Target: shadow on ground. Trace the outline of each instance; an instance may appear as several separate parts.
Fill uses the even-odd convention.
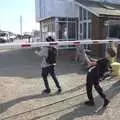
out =
[[[96,98],[95,96],[96,105],[93,107],[89,107],[84,105],[84,103],[82,103],[75,105],[71,106],[68,108],[67,108],[60,110],[50,113],[46,113],[46,114],[41,116],[37,116],[31,119],[32,120],[40,119],[44,117],[46,117],[55,113],[63,112],[64,111],[68,109],[69,111],[69,109],[74,107],[76,108],[72,111],[66,114],[65,114],[57,119],[58,120],[75,120],[73,119],[82,117],[86,116],[101,115],[102,115],[106,109],[107,108],[103,108],[99,110],[98,110],[101,106],[103,104],[99,96],[97,96]],[[25,101],[33,99],[37,99],[37,98],[39,99],[43,97],[51,97],[49,96],[45,96],[47,95],[43,96],[41,93],[41,95],[37,94],[39,95],[34,95],[21,97],[17,99],[13,100],[0,104],[0,108],[3,108],[1,109],[0,109],[0,113],[1,113],[5,112],[8,108],[13,106],[14,105],[23,101]],[[119,95],[120,89],[120,81],[119,81],[115,83],[110,87],[110,88],[105,91],[106,95],[108,96],[109,100],[112,100],[118,93]],[[29,113],[36,110],[39,110],[43,107],[39,107],[35,109],[32,109],[32,110],[17,114],[4,118],[1,120],[5,120],[9,118],[18,117],[20,115],[27,113]],[[73,92],[75,90],[79,89],[84,86],[78,86],[77,88],[70,91],[67,92]],[[55,95],[57,94],[53,94],[53,96]],[[64,92],[63,94],[65,94]]]
[[[66,114],[65,114],[57,119],[55,120],[74,120],[75,118],[79,118],[87,116],[91,116],[92,117],[94,115],[102,115],[105,111],[107,107],[101,107],[103,103],[102,102],[99,96],[97,96],[96,98],[95,96],[96,105],[93,107],[89,107],[84,105],[84,103],[79,103],[81,104],[74,105],[70,107],[66,108],[62,110],[56,111],[52,113],[49,113],[45,115],[35,117],[30,120],[32,120],[41,119],[49,116],[50,115],[61,112],[68,110],[72,108],[76,108],[74,110]],[[109,99],[110,100],[112,100],[118,93],[119,95],[120,89],[120,81],[119,81],[115,83],[107,90],[105,92]]]
[[[59,110],[52,113],[48,113],[45,115],[35,117],[30,120],[32,120],[41,119],[53,114],[65,111],[66,110],[68,110],[75,107],[76,108],[72,111],[66,114],[65,114],[57,119],[58,120],[74,120],[76,118],[80,118],[86,116],[101,115],[105,112],[106,108],[107,107],[101,108],[101,107],[103,103],[102,102],[99,96],[97,96],[96,98],[95,96],[96,105],[93,107],[89,107],[84,105],[84,103],[82,103],[75,105],[69,107],[62,110]],[[107,95],[110,101],[111,100],[120,92],[120,81],[119,81],[115,83],[107,90],[105,92]],[[100,108],[102,109],[99,109]]]
[[[98,110],[101,106],[101,104],[104,104],[100,101],[100,97],[98,96],[95,98],[96,104],[94,107],[89,107],[84,105],[84,103],[80,103],[80,105],[71,112],[66,114],[62,116],[58,119],[56,120],[74,120],[75,118],[79,118],[84,116],[88,116],[91,115],[89,116],[98,115],[102,115],[106,109],[107,108],[103,108],[99,110]],[[114,84],[107,90],[105,92],[109,99],[112,100],[120,91],[120,81],[119,81]],[[34,120],[37,118],[33,119]]]
[[[21,102],[26,101],[32,100],[35,99],[41,99],[47,97],[52,97],[58,95],[56,92],[49,95],[50,94],[42,94],[44,93],[34,95],[30,95],[17,98],[6,102],[0,104],[0,114],[6,111],[7,111],[7,109]],[[60,95],[63,95],[67,93],[71,93],[72,95],[72,93],[77,91],[83,88],[85,85],[81,85],[77,86],[77,87],[66,91],[61,93]]]

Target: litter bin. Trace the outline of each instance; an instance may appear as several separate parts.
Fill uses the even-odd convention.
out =
[[[111,64],[112,70],[112,75],[115,76],[120,76],[120,63],[116,62],[114,62]]]

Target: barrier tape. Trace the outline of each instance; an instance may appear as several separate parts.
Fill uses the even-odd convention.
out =
[[[76,46],[80,46],[82,44],[102,44],[106,43],[115,42],[120,43],[120,40],[118,39],[110,39],[108,40],[83,40],[69,41],[62,41],[48,42],[41,42],[27,43],[1,43],[0,45],[0,49],[12,49],[10,48],[18,49],[31,48],[40,47],[47,46],[45,47],[50,46],[69,46],[67,45]]]

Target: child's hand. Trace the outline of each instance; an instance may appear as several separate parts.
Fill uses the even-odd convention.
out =
[[[39,54],[38,53],[37,49],[36,51],[34,51],[35,54]]]
[[[96,61],[93,62],[89,61],[88,63],[88,67],[96,65]]]

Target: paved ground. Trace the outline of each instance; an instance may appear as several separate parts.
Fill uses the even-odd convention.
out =
[[[42,79],[40,75],[40,63],[41,59],[36,55],[34,54],[33,50],[14,50],[12,51],[1,51],[0,54],[0,111],[0,120],[119,120],[120,114],[120,99],[119,101],[120,94],[120,83],[119,78],[114,78],[110,80],[101,83],[108,97],[111,101],[108,108],[99,110],[99,109],[103,102],[97,94],[98,93],[94,92],[96,104],[95,107],[88,107],[84,106],[83,102],[87,99],[85,89],[84,83],[85,85],[85,71],[81,70],[80,65],[74,62],[69,55],[70,60],[66,57],[58,57],[56,69],[59,80],[63,89],[62,94],[56,94],[56,89],[53,81],[49,77],[49,82],[53,92],[49,95],[41,94],[41,92],[44,88]]]

